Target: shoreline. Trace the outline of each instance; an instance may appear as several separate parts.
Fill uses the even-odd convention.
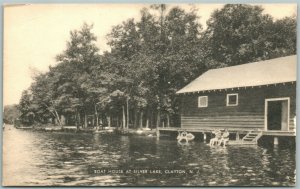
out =
[[[86,133],[95,133],[93,134],[102,133],[111,133],[123,135],[133,135],[152,136],[156,136],[156,129],[144,128],[126,129],[115,127],[105,127],[97,129],[95,128],[97,127],[83,128],[82,127],[78,128],[77,126],[27,126],[29,127],[23,126],[13,126],[17,129],[28,130],[38,131],[49,132],[67,132]]]

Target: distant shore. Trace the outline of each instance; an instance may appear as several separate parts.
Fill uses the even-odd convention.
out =
[[[150,136],[156,136],[156,129],[145,128],[125,129],[117,127],[88,127],[84,128],[75,126],[58,126],[50,125],[44,126],[46,125],[38,125],[34,126],[14,126],[18,129],[25,129],[38,131],[53,132],[68,132],[97,133],[107,133],[126,134],[132,134]]]

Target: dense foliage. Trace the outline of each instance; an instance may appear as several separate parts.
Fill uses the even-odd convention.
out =
[[[208,60],[207,63],[216,62],[220,64],[225,64],[225,66],[235,65],[262,60],[285,56],[293,54],[296,54],[296,17],[289,17],[274,21],[274,20],[269,14],[263,14],[263,8],[258,6],[244,5],[236,4],[234,5],[225,5],[223,9],[215,11],[207,22],[208,27],[203,37],[204,39],[205,47],[207,47],[206,55]]]
[[[186,11],[178,7],[168,7],[162,4],[142,9],[139,21],[130,19],[114,27],[107,36],[111,51],[100,55],[96,43],[96,36],[91,32],[92,26],[84,24],[80,30],[72,31],[65,51],[57,56],[58,66],[48,68],[49,72],[35,76],[35,81],[28,90],[24,91],[19,106],[22,121],[31,124],[35,122],[44,123],[50,122],[60,125],[81,125],[85,126],[101,124],[126,128],[135,127],[178,126],[179,103],[174,93],[208,69],[246,63],[253,61],[267,59],[294,54],[296,53],[296,19],[291,17],[275,20],[269,15],[263,14],[263,10],[260,6],[244,5],[225,5],[222,9],[214,11],[207,23],[207,29],[203,30],[197,15],[197,10]]]
[[[15,120],[19,118],[21,114],[16,104],[12,105],[8,105],[4,107],[3,120],[3,122],[8,124],[12,124],[16,121]]]

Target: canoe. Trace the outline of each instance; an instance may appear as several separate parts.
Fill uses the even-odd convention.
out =
[[[191,133],[188,133],[184,131],[184,132],[179,133],[177,137],[178,142],[182,142],[180,141],[185,140],[187,142],[192,140],[196,137]]]

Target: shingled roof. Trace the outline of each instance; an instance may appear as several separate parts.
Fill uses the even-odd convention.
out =
[[[243,87],[247,87],[265,85],[281,83],[296,81],[297,59],[297,55],[288,56],[279,58],[262,61],[258,62],[250,63],[234,66],[222,68],[209,70],[196,79],[186,86],[177,92],[177,94],[194,92],[212,90],[221,89],[225,89]]]

